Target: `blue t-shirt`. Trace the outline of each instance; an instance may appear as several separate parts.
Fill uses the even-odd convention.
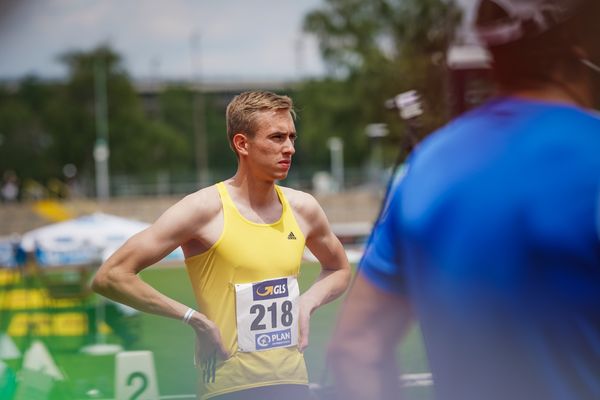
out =
[[[382,215],[373,232],[360,266],[360,273],[382,290],[408,295],[419,318],[434,380],[436,396],[438,400],[600,399],[600,117],[569,106],[505,98],[499,98],[467,114],[430,136],[411,156],[407,173],[394,184]]]

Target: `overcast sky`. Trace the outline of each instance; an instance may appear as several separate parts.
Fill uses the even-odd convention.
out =
[[[0,0],[0,79],[18,78],[30,73],[45,77],[61,77],[66,70],[56,60],[58,55],[69,50],[89,50],[102,42],[107,42],[123,56],[126,68],[135,78],[188,79],[191,75],[193,58],[194,68],[206,79],[243,79],[296,78],[323,74],[324,69],[315,39],[302,33],[302,21],[307,12],[320,6],[324,0]],[[197,46],[193,46],[193,37],[199,38]],[[474,0],[458,0],[465,5]]]

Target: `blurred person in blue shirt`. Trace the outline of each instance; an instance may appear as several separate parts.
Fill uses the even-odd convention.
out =
[[[381,216],[372,233],[355,282],[342,309],[330,350],[339,396],[345,399],[395,399],[400,397],[394,349],[414,319],[419,321],[433,378],[436,400],[600,399],[600,117],[593,110],[600,98],[600,0],[481,0],[476,21],[479,36],[492,55],[494,78],[499,90],[495,98],[434,133],[411,154],[405,175],[396,177]]]

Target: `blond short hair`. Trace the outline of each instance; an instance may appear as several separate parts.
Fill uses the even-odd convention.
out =
[[[269,111],[287,110],[295,120],[296,115],[293,106],[293,102],[291,98],[284,95],[280,95],[267,91],[249,91],[237,95],[228,105],[226,111],[227,133],[229,144],[233,150],[233,138],[236,133],[244,133],[250,137],[254,137],[256,126],[256,115],[262,112]]]

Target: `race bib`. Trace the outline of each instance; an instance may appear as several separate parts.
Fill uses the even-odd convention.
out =
[[[266,350],[274,348],[296,346],[298,342],[298,307],[299,289],[297,279],[292,276],[251,283],[235,284],[238,343],[238,350],[242,352],[252,352]]]

